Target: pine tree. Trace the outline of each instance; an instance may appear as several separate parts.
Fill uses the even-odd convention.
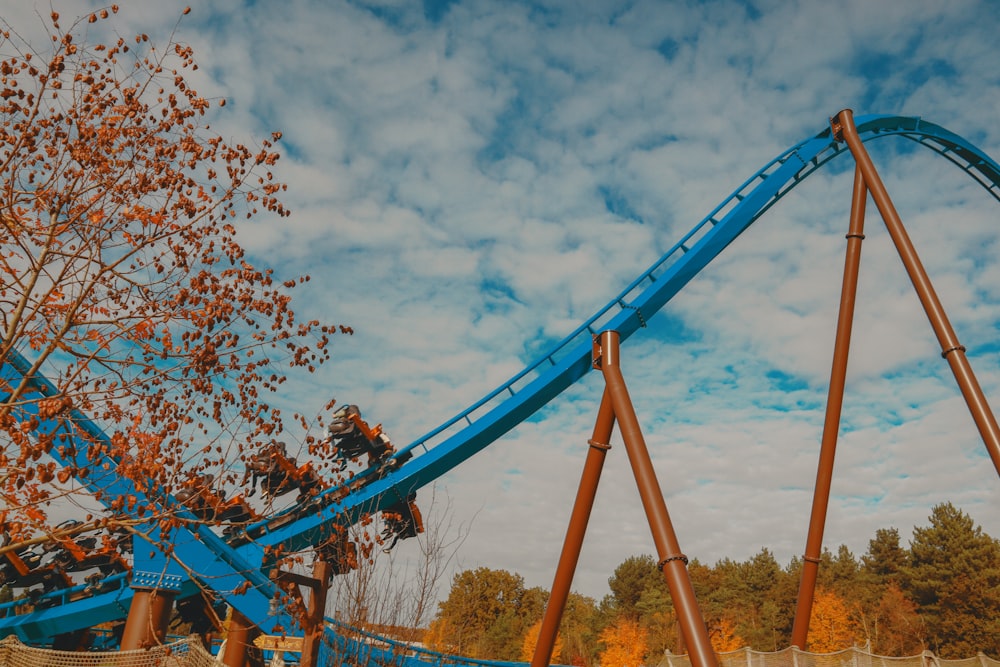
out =
[[[900,537],[897,528],[877,529],[874,538],[870,540],[868,550],[861,558],[861,567],[856,588],[852,599],[855,617],[872,652],[880,655],[897,656],[909,656],[921,653],[925,647],[925,628],[914,603],[904,595],[899,585],[900,571],[906,564],[908,554],[900,545]]]
[[[900,538],[899,531],[895,528],[877,529],[874,538],[869,541],[868,551],[862,557],[862,570],[866,573],[874,575],[880,578],[881,582],[894,578],[906,562],[906,552],[900,545]]]
[[[663,576],[657,568],[655,559],[650,555],[642,555],[628,558],[617,567],[608,583],[612,593],[613,606],[616,613],[620,615],[625,615],[635,620],[641,616],[638,606],[645,589],[650,586],[653,580],[662,580]]]
[[[981,651],[995,656],[1000,654],[1000,544],[974,523],[971,517],[949,503],[943,503],[933,507],[929,527],[915,527],[910,547],[909,562],[900,572],[903,589],[918,606],[927,628],[931,650],[944,658],[967,657]]]

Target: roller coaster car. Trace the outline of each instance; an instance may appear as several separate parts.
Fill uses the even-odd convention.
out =
[[[118,588],[119,584],[113,580],[109,582],[105,573],[100,571],[96,571],[85,576],[84,579],[86,586],[84,590],[87,595],[95,595]]]
[[[284,442],[273,441],[267,447],[252,456],[248,462],[244,484],[250,478],[251,490],[247,493],[252,496],[259,480],[262,493],[265,497],[277,497],[298,489],[300,499],[315,495],[325,484],[310,462],[298,467],[296,460],[288,455]]]
[[[44,587],[39,589],[30,589],[26,591],[27,595],[35,609],[38,610],[49,608],[56,606],[60,601],[56,598],[49,598],[41,599],[41,597],[52,590]]]
[[[345,470],[349,462],[363,455],[367,455],[369,468],[388,457],[394,452],[394,448],[388,438],[383,432],[380,424],[371,429],[361,417],[357,405],[343,405],[333,414],[331,423],[325,428],[324,441],[332,444],[335,449],[334,458],[340,461],[340,471]]]
[[[345,574],[358,567],[357,547],[348,537],[346,529],[337,526],[337,533],[327,541],[316,548],[316,557],[330,564],[334,575]]]
[[[215,478],[210,474],[191,476],[175,494],[175,498],[180,502],[198,518],[206,521],[223,522],[234,524],[246,523],[256,519],[257,515],[240,495],[235,496],[227,500],[223,494],[210,488]],[[226,531],[235,530],[235,527],[227,527]]]
[[[393,549],[399,540],[413,537],[424,531],[422,517],[415,501],[416,493],[410,493],[405,500],[384,509],[382,513],[384,525],[382,536],[383,541],[391,541],[388,546],[384,548],[383,552],[388,553]]]
[[[7,585],[16,588],[27,588],[41,584],[43,592],[70,587],[73,583],[64,570],[56,565],[46,561],[44,550],[32,547],[19,551],[8,551],[0,556],[0,586]],[[0,545],[5,546],[9,543],[9,538],[5,533]]]
[[[383,476],[388,473],[397,469],[413,457],[412,451],[405,451],[394,457],[387,458],[380,471],[380,476]]]
[[[223,529],[223,534],[227,536],[234,534],[247,524],[258,520],[260,517],[250,506],[242,496],[237,496],[225,502],[225,506],[220,514],[221,520],[228,524]]]
[[[132,553],[133,549],[133,534],[129,529],[124,526],[129,517],[122,515],[113,515],[107,529],[108,533],[108,543],[114,547],[120,553]]]
[[[116,544],[112,543],[98,545],[98,536],[94,534],[69,536],[65,535],[57,537],[42,547],[44,552],[53,554],[46,563],[65,572],[79,572],[97,567],[104,576],[127,570],[127,565],[119,552]],[[69,531],[80,525],[79,521],[69,520],[59,524],[56,528],[56,532]]]
[[[226,617],[224,609],[211,606],[203,595],[194,595],[178,601],[175,606],[178,618],[181,622],[191,624],[186,633],[204,636],[208,633],[222,630],[216,624],[216,619]]]

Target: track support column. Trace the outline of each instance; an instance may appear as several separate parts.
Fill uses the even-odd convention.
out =
[[[249,663],[249,655],[250,649],[253,645],[253,641],[260,633],[259,629],[237,610],[231,607],[224,655],[220,656],[223,663],[226,667],[246,667]]]
[[[947,360],[996,470],[1000,475],[1000,428],[965,355],[965,348],[960,344],[916,251],[854,124],[852,111],[846,108],[830,120],[835,140],[846,142],[856,164],[847,255],[825,423],[808,537],[791,640],[793,646],[805,650],[822,546],[822,540],[831,486],[834,456],[839,428],[857,282],[866,198],[871,194],[942,349],[942,356]]]
[[[868,192],[861,169],[856,167],[841,296],[828,396],[814,496],[791,639],[791,645],[805,650],[822,546],[833,473],[835,453],[839,431],[856,298],[864,227],[865,208]]]
[[[175,594],[164,590],[148,589],[138,589],[134,591],[120,645],[121,651],[147,648],[164,643]]]
[[[303,648],[300,660],[301,667],[316,667],[324,628],[324,617],[328,590],[333,574],[333,569],[331,563],[318,559],[314,562],[313,571],[313,580],[314,584],[310,581],[310,593],[307,610],[306,625],[304,629]]]
[[[599,366],[605,378],[606,388],[618,423],[657,550],[660,568],[665,577],[674,603],[682,633],[689,649],[690,659],[694,667],[717,667],[718,663],[711,645],[707,629],[696,599],[691,581],[686,568],[687,560],[680,549],[666,506],[619,364],[619,333],[614,331],[604,331],[599,338],[600,353]]]
[[[615,419],[609,395],[605,389],[600,406],[577,494],[549,598],[530,667],[545,667],[550,664],[562,616],[570,591],[606,456]]]
[[[550,596],[531,663],[531,667],[546,667],[550,662],[561,618],[570,590],[609,444],[611,433],[616,421],[619,425],[660,560],[660,568],[666,579],[677,613],[683,641],[691,648],[690,657],[693,667],[719,667],[686,568],[687,558],[681,553],[665,504],[618,362],[620,335],[614,331],[607,331],[593,338],[592,364],[594,368],[603,371],[606,383],[576,498]]]
[[[851,110],[845,109],[832,120],[835,137],[845,141],[864,176],[865,182],[889,232],[942,349],[942,355],[948,362],[996,469],[1000,475],[1000,428],[965,355],[965,348],[960,344],[911,241],[878,173],[855,127]]]

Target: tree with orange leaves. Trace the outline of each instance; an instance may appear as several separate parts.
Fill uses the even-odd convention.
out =
[[[709,637],[713,650],[717,653],[723,653],[735,651],[747,646],[747,642],[736,633],[735,625],[729,618],[723,618],[709,626]]]
[[[815,593],[808,631],[808,650],[817,653],[828,653],[843,650],[853,646],[858,642],[859,634],[856,624],[852,619],[847,603],[833,591],[818,587]]]
[[[67,24],[53,11],[44,24],[50,40],[38,50],[0,21],[0,363],[19,355],[29,366],[22,377],[0,379],[0,498],[5,507],[4,528],[20,527],[20,539],[53,532],[44,512],[50,499],[78,490],[71,478],[86,478],[98,462],[115,461],[117,473],[149,495],[176,493],[194,476],[224,484],[238,479],[231,465],[284,431],[283,414],[268,403],[293,368],[311,371],[329,358],[328,344],[337,327],[297,320],[288,293],[307,276],[278,281],[271,269],[254,266],[238,240],[240,221],[258,215],[269,215],[277,222],[289,214],[278,197],[286,187],[275,179],[277,132],[255,146],[228,142],[210,132],[212,104],[187,82],[196,66],[191,47],[173,41],[160,51],[144,35],[88,44],[82,40],[119,10],[115,6]],[[38,418],[69,418],[74,410],[95,419],[109,438],[68,444],[36,429]],[[60,470],[47,455],[57,447],[87,447],[91,462]],[[114,499],[135,518],[157,517],[155,505],[137,506],[132,498]],[[55,388],[43,399],[35,393],[43,373]]]
[[[542,620],[539,620],[530,627],[525,633],[520,656],[521,661],[530,663],[533,659],[539,638],[542,624]],[[556,638],[551,653],[551,659],[555,660],[561,655],[563,648],[562,636],[557,633]]]
[[[602,667],[639,667],[643,665],[647,651],[647,630],[637,622],[625,617],[621,617],[601,632],[599,638],[606,648],[600,655],[599,662]]]

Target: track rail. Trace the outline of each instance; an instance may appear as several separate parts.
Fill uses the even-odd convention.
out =
[[[337,516],[355,517],[357,509],[386,504],[378,500],[389,495],[394,500],[437,479],[521,423],[591,370],[592,335],[608,329],[618,330],[622,342],[632,335],[748,227],[802,181],[838,155],[849,152],[845,145],[833,141],[829,127],[783,152],[750,177],[620,293],[559,343],[490,393],[438,427],[401,449],[398,455],[412,452],[414,459],[383,480],[377,481],[313,517],[304,517],[268,534],[263,541],[304,549],[314,531]],[[913,141],[943,156],[977,181],[995,199],[1000,201],[1000,165],[966,140],[938,125],[913,117],[879,115],[857,118],[858,133],[865,142],[893,135]]]
[[[781,153],[749,178],[607,304],[554,347],[490,393],[438,427],[403,448],[396,456],[408,453],[413,458],[387,476],[367,482],[366,472],[350,481],[350,486],[331,489],[304,506],[296,506],[247,528],[247,537],[226,543],[216,536],[190,532],[174,545],[175,559],[188,563],[210,563],[209,571],[184,572],[178,585],[182,596],[189,593],[191,576],[235,606],[250,620],[261,625],[269,617],[263,601],[273,594],[273,587],[253,564],[264,564],[265,547],[282,545],[286,552],[303,550],[328,538],[335,525],[352,524],[365,514],[383,509],[455,468],[524,421],[591,370],[592,336],[604,330],[616,330],[623,342],[638,330],[747,228],[804,179],[848,149],[833,140],[829,127]],[[893,135],[912,141],[946,158],[975,180],[995,199],[1000,200],[1000,165],[965,139],[938,125],[913,117],[879,115],[856,118],[858,132],[864,142]],[[81,612],[101,609],[102,620],[124,617],[128,592],[118,591],[75,600],[24,616],[0,618],[0,636],[14,631],[26,641],[34,641],[79,628]],[[250,582],[250,596],[232,596],[236,577]],[[2,372],[10,374],[11,362],[6,359]]]

